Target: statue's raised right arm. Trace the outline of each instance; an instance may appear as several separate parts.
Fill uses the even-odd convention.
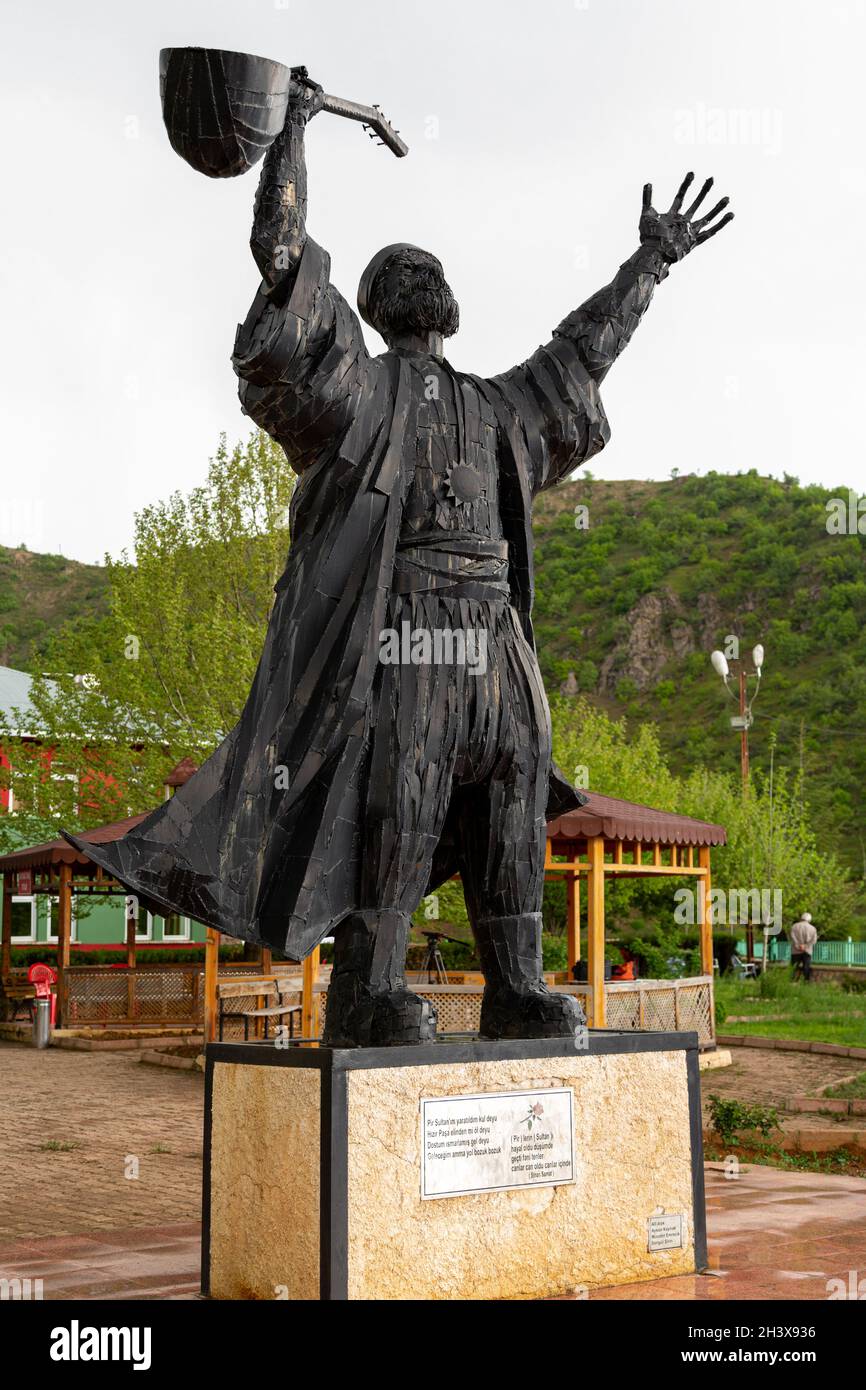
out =
[[[306,232],[306,171],[304,147],[306,124],[321,107],[322,89],[307,79],[305,69],[294,69],[285,126],[267,151],[257,194],[250,246],[263,279],[243,325],[239,327],[232,361],[240,381],[239,392],[244,412],[282,445],[293,468],[300,473],[339,446],[363,390],[371,362],[357,316],[330,281],[330,257]]]
[[[282,303],[291,291],[306,241],[307,184],[304,139],[306,125],[321,108],[322,88],[310,81],[304,68],[294,68],[292,74],[288,110],[285,125],[266,153],[256,197],[250,247],[264,282],[264,293]]]

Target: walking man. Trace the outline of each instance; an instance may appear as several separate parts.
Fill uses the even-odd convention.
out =
[[[806,911],[792,927],[790,932],[791,954],[792,963],[794,967],[793,978],[797,978],[800,973],[807,982],[811,979],[812,960],[813,950],[818,938],[818,933],[812,922],[811,914]]]

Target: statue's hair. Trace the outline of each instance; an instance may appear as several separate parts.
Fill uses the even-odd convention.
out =
[[[404,248],[390,256],[377,273],[370,290],[370,318],[377,330],[384,336],[405,332],[424,333],[432,330],[448,337],[456,333],[459,326],[459,307],[445,279],[441,263],[433,254],[414,248]],[[388,273],[396,267],[400,270],[399,288],[395,291],[387,289]],[[432,283],[418,284],[418,272],[432,272]]]

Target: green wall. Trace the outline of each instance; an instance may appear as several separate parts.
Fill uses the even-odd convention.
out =
[[[124,942],[126,929],[124,899],[118,896],[104,901],[86,897],[73,898],[73,910],[76,924],[72,940],[78,944]],[[57,914],[57,898],[50,900],[50,921],[46,895],[36,895],[35,943],[48,942],[50,932],[56,934]],[[194,942],[203,942],[206,938],[206,929],[198,923],[190,922],[188,938],[164,937],[165,921],[161,918],[152,918],[150,940],[168,945],[175,943],[182,946]],[[13,902],[13,930],[29,932],[32,919],[31,900]],[[144,944],[144,938],[139,938],[139,944]],[[13,945],[25,943],[13,941]]]

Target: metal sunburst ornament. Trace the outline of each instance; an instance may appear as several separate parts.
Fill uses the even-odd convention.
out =
[[[446,495],[458,503],[466,503],[470,504],[479,500],[484,491],[481,478],[476,469],[469,465],[463,464],[450,465],[446,470]]]
[[[447,500],[452,503],[462,525],[473,526],[474,521],[475,506],[486,494],[482,478],[478,471],[473,467],[464,463],[458,463],[446,467],[445,484],[445,495]]]

